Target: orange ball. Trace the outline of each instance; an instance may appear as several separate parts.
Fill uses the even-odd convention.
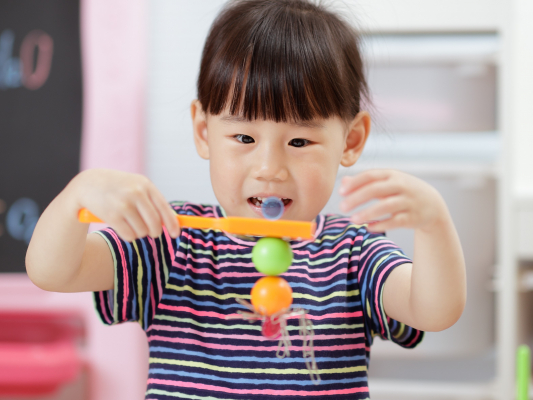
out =
[[[285,308],[289,308],[292,303],[292,289],[286,280],[278,276],[267,276],[258,280],[253,287],[251,291],[251,302],[257,312],[263,315],[269,316]]]

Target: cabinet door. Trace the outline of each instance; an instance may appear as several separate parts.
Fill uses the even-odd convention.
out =
[[[502,10],[504,4],[503,0],[449,0],[445,1],[439,0],[349,0],[341,3],[349,5],[351,13],[355,20],[359,22],[360,27],[366,30],[387,32],[394,31],[404,32],[423,31],[429,32],[456,31],[470,32],[483,31],[498,31],[503,21]]]

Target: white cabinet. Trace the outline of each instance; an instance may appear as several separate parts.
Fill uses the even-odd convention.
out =
[[[517,237],[518,241],[516,250],[518,255],[518,258],[522,260],[533,261],[533,194],[529,193],[523,193],[518,195],[516,200],[517,216]],[[533,285],[530,285],[533,290]]]
[[[446,132],[484,132],[496,130],[497,60],[500,43],[498,34],[379,34],[366,36],[362,43],[364,50],[364,59],[367,64],[367,77],[371,93],[373,109],[377,123],[372,132],[413,133]]]
[[[408,354],[378,345],[370,369],[372,399],[384,400],[413,399],[487,399],[510,400],[515,398],[515,353],[518,343],[533,343],[532,311],[533,275],[528,267],[533,259],[533,82],[530,75],[533,70],[533,3],[526,0],[498,1],[455,0],[449,1],[387,0],[350,1],[352,13],[366,32],[384,42],[383,49],[375,46],[367,50],[367,58],[376,65],[397,63],[392,67],[370,70],[370,83],[389,100],[378,99],[389,118],[383,134],[374,136],[357,167],[340,174],[357,172],[357,168],[380,167],[398,168],[422,177],[438,187],[449,204],[465,249],[469,281],[469,298],[463,321],[445,332],[429,336],[429,343]],[[434,116],[424,121],[402,120],[393,95],[394,91],[412,99],[404,111],[425,110]],[[460,104],[466,99],[467,114],[457,113],[448,120],[444,119],[444,104]],[[389,236],[408,249],[410,239],[406,233],[392,231]],[[426,81],[425,87],[409,90],[409,73]],[[461,85],[454,74],[465,73],[461,79],[473,79]],[[440,128],[431,123],[443,117]],[[493,119],[485,112],[492,107],[494,111]]]
[[[533,81],[531,73],[533,69],[533,2],[526,0],[453,0],[449,1],[389,0],[362,0],[350,2],[353,15],[360,15],[360,26],[370,33],[385,36],[397,35],[395,40],[402,40],[414,34],[425,35],[427,40],[436,35],[470,35],[471,40],[490,33],[497,39],[497,52],[484,60],[494,66],[496,119],[492,137],[488,132],[477,137],[473,132],[482,130],[474,126],[465,136],[452,127],[459,136],[456,150],[445,151],[446,145],[439,146],[440,152],[430,147],[440,140],[453,140],[442,131],[436,137],[426,136],[424,147],[433,155],[433,162],[427,162],[419,146],[411,146],[413,131],[402,137],[394,150],[405,148],[405,157],[379,157],[377,145],[373,157],[367,157],[368,165],[398,167],[416,174],[422,172],[433,180],[453,175],[457,179],[474,184],[483,176],[493,179],[494,186],[491,198],[495,212],[489,221],[477,221],[476,224],[490,223],[495,233],[494,241],[484,239],[483,252],[494,251],[493,279],[485,288],[494,290],[494,299],[485,305],[475,304],[477,310],[483,313],[490,307],[494,320],[492,349],[474,360],[450,358],[432,356],[422,360],[411,360],[405,356],[394,368],[394,361],[375,365],[385,371],[384,377],[370,382],[374,399],[487,399],[510,400],[515,398],[515,354],[518,343],[533,344],[533,284],[531,264],[533,260]],[[439,61],[442,66],[472,57],[479,61],[481,53],[490,54],[479,42],[475,50],[457,51],[467,46],[427,46],[423,52],[400,49],[395,56],[408,64],[424,62],[420,57]],[[469,306],[488,295],[482,288],[483,274],[477,274],[477,292],[469,289]],[[469,157],[461,156],[460,145],[474,139],[480,141],[477,150]],[[478,248],[471,238],[462,238],[466,253]],[[465,335],[456,338],[459,348],[470,340],[472,334],[465,331]],[[451,369],[462,379],[449,379],[439,372]],[[407,371],[418,361],[418,374],[409,377]],[[443,155],[455,153],[455,162],[445,162]],[[465,196],[464,189],[454,189],[456,199]],[[477,267],[470,261],[469,274]],[[472,206],[465,203],[463,211]],[[475,93],[484,91],[472,87]],[[466,221],[474,215],[464,215]],[[488,366],[490,371],[480,375]],[[480,191],[478,196],[488,196]]]
[[[438,0],[350,0],[341,3],[348,4],[356,21],[360,21],[359,26],[366,30],[384,32],[493,32],[499,30],[503,22],[501,15],[505,4],[504,0],[448,0],[444,1]]]

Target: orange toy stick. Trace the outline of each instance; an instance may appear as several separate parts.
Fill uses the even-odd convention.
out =
[[[180,226],[199,229],[216,229],[230,233],[242,235],[265,236],[282,238],[286,237],[291,239],[304,240],[313,239],[316,227],[314,222],[280,220],[273,221],[264,219],[245,218],[241,217],[213,218],[185,215],[176,215]],[[101,223],[102,221],[85,208],[80,210],[78,217],[79,221],[85,223]]]

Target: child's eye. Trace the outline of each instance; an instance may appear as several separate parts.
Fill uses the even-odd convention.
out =
[[[246,144],[253,143],[255,142],[253,138],[251,136],[240,134],[236,135],[233,137],[238,140],[240,142]]]
[[[289,143],[289,145],[296,147],[304,147],[311,143],[309,140],[305,139],[295,138],[297,139],[292,139]]]

